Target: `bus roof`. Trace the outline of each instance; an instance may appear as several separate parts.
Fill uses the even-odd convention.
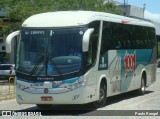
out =
[[[30,17],[23,22],[22,27],[67,27],[76,26],[85,25],[91,22],[96,20],[100,20],[114,22],[128,24],[132,24],[136,25],[145,26],[154,27],[154,25],[150,22],[142,20],[136,19],[131,18],[118,15],[107,13],[102,12],[86,11],[58,11],[56,12],[50,12],[37,14]]]

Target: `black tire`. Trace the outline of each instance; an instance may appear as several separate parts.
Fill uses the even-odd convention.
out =
[[[93,103],[96,108],[104,107],[106,103],[106,98],[107,100],[106,94],[107,88],[105,84],[101,84],[100,86],[99,95],[99,100],[94,102],[95,103]]]
[[[54,105],[50,104],[36,104],[38,108],[43,109],[47,109],[52,107]]]
[[[141,82],[141,87],[142,88],[138,89],[138,94],[143,95],[145,94],[145,79],[142,75]]]

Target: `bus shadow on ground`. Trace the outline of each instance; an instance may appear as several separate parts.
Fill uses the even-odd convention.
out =
[[[145,91],[145,94],[143,95],[138,94],[137,91],[132,91],[130,92],[129,92],[117,95],[110,97],[107,99],[106,106],[109,105],[111,105],[125,100],[138,97],[141,96],[142,96],[155,92],[153,91]]]
[[[19,110],[17,111],[24,112],[41,112],[43,116],[60,116],[69,115],[67,116],[71,115],[69,116],[80,115],[84,115],[88,113],[96,111],[97,108],[93,107],[92,104],[85,104],[81,105],[54,105],[51,107],[50,107],[43,109],[37,107],[37,106],[29,108],[23,110]]]
[[[81,115],[87,116],[88,115],[93,115],[97,113],[97,108],[93,106],[93,103],[88,103],[90,104],[78,105],[54,105],[51,107],[50,107],[43,109],[38,108],[37,106],[29,108],[23,110],[19,110],[19,111],[26,112],[41,112],[43,116],[55,116],[53,115],[57,116],[70,115],[70,116]],[[125,100],[138,97],[144,95],[140,95],[136,93],[138,92],[132,91],[130,92],[129,92],[122,94],[114,96],[108,98],[106,103],[105,107],[110,105],[115,104],[124,100]],[[153,91],[147,91],[146,90],[145,95],[155,92]]]

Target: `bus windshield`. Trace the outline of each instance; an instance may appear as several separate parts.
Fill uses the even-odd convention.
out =
[[[17,60],[17,64],[16,68],[18,72],[27,73],[25,74],[40,76],[55,76],[64,75],[76,72],[79,72],[82,67],[82,56],[83,58],[82,51],[82,39],[85,28],[80,28],[60,29],[28,29],[22,28],[21,31],[20,36],[20,40],[18,50]]]

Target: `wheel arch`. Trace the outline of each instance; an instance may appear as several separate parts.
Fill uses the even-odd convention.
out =
[[[99,80],[99,82],[98,82],[98,87],[97,87],[98,90],[97,90],[97,93],[99,93],[99,88],[100,88],[101,83],[104,83],[106,85],[106,93],[107,93],[107,90],[109,90],[107,89],[109,87],[107,86],[108,84],[106,75],[102,75]],[[99,94],[98,95],[99,95]]]

